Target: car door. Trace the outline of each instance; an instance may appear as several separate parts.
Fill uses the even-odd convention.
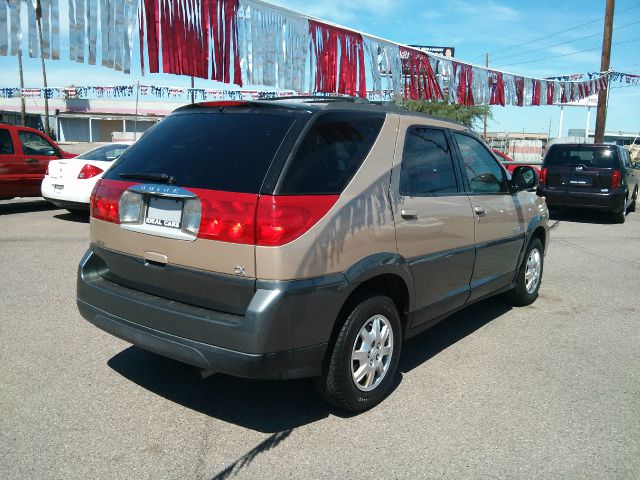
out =
[[[398,252],[408,261],[414,278],[415,298],[415,313],[413,326],[417,326],[463,305],[468,298],[474,261],[474,220],[470,202],[462,187],[462,176],[452,154],[451,142],[446,128],[416,124],[416,119],[401,119],[396,148],[396,160],[391,183]]]
[[[454,137],[475,219],[475,264],[471,281],[471,290],[470,301],[484,296],[511,284],[518,264],[518,258],[523,246],[526,228],[524,210],[525,200],[516,193],[511,193],[506,172],[484,144],[472,135],[461,132],[453,132]]]
[[[39,196],[41,184],[48,166],[49,160],[60,159],[59,149],[42,135],[34,131],[23,129],[18,129],[17,134],[21,149],[24,163],[23,190],[23,196]]]
[[[19,195],[21,185],[24,172],[24,163],[14,144],[14,139],[11,130],[7,128],[0,127],[0,199],[5,198],[10,198]]]
[[[619,148],[622,156],[622,162],[624,170],[625,180],[629,193],[629,202],[633,201],[632,199],[634,192],[637,192],[638,185],[638,181],[636,173],[632,165],[629,151],[624,148]]]

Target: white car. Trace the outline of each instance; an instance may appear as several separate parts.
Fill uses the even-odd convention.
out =
[[[104,145],[86,152],[74,158],[50,161],[44,178],[41,187],[42,196],[48,201],[59,207],[72,211],[89,210],[90,196],[95,185],[109,167],[132,143],[119,142]]]

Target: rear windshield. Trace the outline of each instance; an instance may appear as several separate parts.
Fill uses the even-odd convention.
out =
[[[370,151],[380,131],[385,118],[384,114],[356,112],[332,112],[319,115],[304,137],[288,166],[278,191],[279,194],[340,194],[352,178]]]
[[[258,113],[220,112],[215,110],[206,113],[198,112],[177,114],[168,117],[147,132],[143,137],[124,153],[109,171],[107,178],[118,180],[123,173],[143,173],[166,174],[175,178],[179,186],[245,193],[258,193],[268,169],[283,139],[295,120],[291,116]]]
[[[619,168],[618,156],[616,149],[604,146],[600,147],[586,146],[552,146],[549,150],[543,163],[547,166],[564,166],[581,165],[594,168]]]
[[[113,161],[123,154],[124,152],[129,146],[128,144],[120,144],[116,145],[106,145],[86,152],[74,158],[77,160],[110,161]]]

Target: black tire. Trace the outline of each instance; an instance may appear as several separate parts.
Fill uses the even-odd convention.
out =
[[[362,412],[375,406],[384,399],[393,383],[396,371],[398,366],[402,343],[402,330],[399,316],[395,303],[387,296],[371,296],[358,303],[345,320],[329,354],[329,359],[322,375],[314,379],[316,388],[325,401],[341,409],[353,412]],[[375,315],[382,315],[388,321],[393,337],[393,348],[386,372],[382,377],[379,384],[369,391],[363,391],[356,386],[356,382],[352,374],[352,366],[356,363],[352,359],[352,354],[361,330]]]
[[[627,199],[625,196],[624,204],[622,208],[620,210],[613,212],[613,219],[615,223],[623,224],[626,220],[626,218],[628,207]]]
[[[515,288],[506,293],[505,297],[513,306],[524,306],[532,304],[538,297],[539,289],[542,281],[544,262],[544,250],[540,239],[534,237],[528,246],[517,274]],[[539,277],[534,289],[533,288],[530,293],[527,289],[525,277],[527,268],[527,264],[532,253],[536,248],[539,252],[540,258]]]
[[[637,199],[638,193],[638,189],[636,188],[633,195],[631,204],[629,205],[628,212],[635,212],[636,210]]]

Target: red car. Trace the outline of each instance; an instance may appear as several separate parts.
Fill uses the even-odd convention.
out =
[[[15,197],[41,197],[41,184],[50,161],[65,158],[72,158],[77,155],[64,151],[50,138],[38,130],[26,127],[4,124],[0,124],[0,199],[9,199]]]
[[[510,164],[509,162],[515,162],[512,158],[507,155],[496,149],[491,149],[499,158],[499,159],[510,173],[513,173],[514,169],[519,165]],[[540,176],[541,171],[539,166],[530,165],[538,174]]]

